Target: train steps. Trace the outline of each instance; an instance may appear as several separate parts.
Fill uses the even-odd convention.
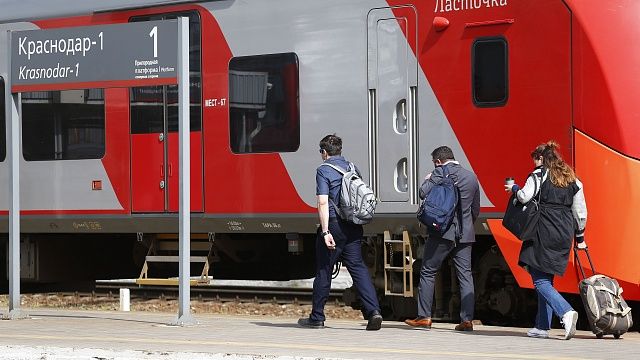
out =
[[[403,230],[402,239],[393,239],[390,231],[384,231],[384,273],[385,295],[408,297],[413,297],[414,292],[413,279],[413,259],[409,233]]]
[[[179,241],[178,234],[157,234],[151,241],[140,275],[136,280],[136,284],[142,286],[147,285],[178,286],[178,277],[166,278],[157,278],[149,277],[149,263],[178,263],[180,258],[179,255]],[[190,280],[190,286],[209,285],[211,278],[209,275],[210,264],[217,256],[214,250],[213,234],[191,234],[189,263],[203,263],[203,268],[199,278]]]

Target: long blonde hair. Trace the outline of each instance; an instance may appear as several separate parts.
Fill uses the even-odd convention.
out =
[[[576,181],[576,176],[574,170],[567,164],[564,161],[558,152],[559,146],[555,141],[551,140],[546,143],[537,146],[531,154],[533,159],[539,159],[541,156],[543,160],[543,166],[547,168],[549,172],[551,182],[558,187],[564,188]]]

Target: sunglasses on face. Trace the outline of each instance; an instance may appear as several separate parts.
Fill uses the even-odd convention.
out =
[[[320,154],[324,154],[322,153],[326,150],[322,149],[319,149]]]

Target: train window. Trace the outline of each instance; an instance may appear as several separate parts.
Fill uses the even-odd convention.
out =
[[[168,132],[178,132],[178,93],[177,84],[168,86],[156,86],[136,87],[131,89],[130,105],[131,115],[131,132],[135,134],[154,133],[164,132],[166,115],[167,128]],[[185,16],[189,18],[189,33],[190,99],[190,131],[201,131],[201,40],[200,19],[197,12],[189,12],[187,13],[176,13],[137,17],[131,18],[131,22],[174,19],[180,16]]]
[[[300,127],[298,83],[299,68],[297,55],[293,53],[277,54],[240,57],[232,58],[229,64],[230,149],[235,153],[293,152],[298,149],[300,140]]]
[[[4,79],[0,76],[0,163],[6,159],[6,123],[5,102],[5,84]]]
[[[89,159],[99,159],[103,157],[105,152],[105,117],[104,94],[103,89],[86,89],[82,90],[48,91],[22,92],[22,136],[23,155],[26,161]]]
[[[508,97],[508,47],[505,38],[483,38],[475,41],[472,48],[472,80],[473,100],[475,105],[479,107],[493,107],[502,106],[506,104]]]

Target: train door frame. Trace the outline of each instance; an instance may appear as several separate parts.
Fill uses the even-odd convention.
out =
[[[178,156],[177,107],[177,85],[163,85],[132,88],[130,92],[130,103],[131,181],[131,212],[138,213],[178,212],[179,182]],[[190,20],[190,59],[191,129],[190,133],[191,153],[191,212],[204,212],[204,203],[202,105],[202,88],[201,19],[198,11],[186,11],[154,14],[130,18],[130,22],[171,19],[186,15]],[[134,120],[135,106],[162,107],[149,115],[152,119],[143,120],[139,125]],[[199,50],[197,56],[191,56],[195,49]],[[161,116],[163,121],[152,118]]]
[[[417,170],[418,166],[417,145],[417,101],[418,83],[417,79],[418,63],[415,53],[417,45],[417,12],[413,6],[397,6],[399,7],[378,8],[370,10],[367,16],[367,53],[369,116],[369,154],[370,176],[372,187],[380,199],[379,210],[383,212],[412,212],[416,210],[417,198]]]
[[[4,76],[0,75],[0,163],[5,162],[7,153],[6,128],[6,111],[5,107],[6,99],[6,93]]]

